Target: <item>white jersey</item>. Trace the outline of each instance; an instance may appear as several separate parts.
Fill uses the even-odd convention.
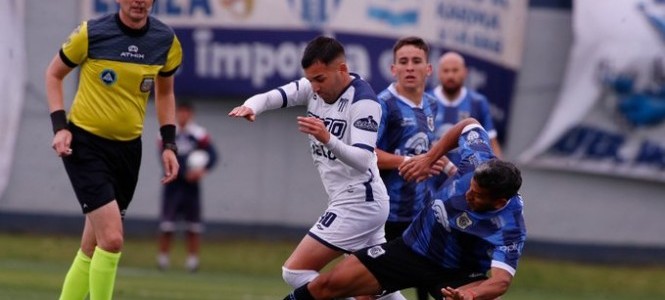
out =
[[[310,135],[309,140],[314,164],[317,168],[330,201],[329,206],[347,202],[370,201],[388,201],[386,189],[379,176],[377,157],[374,151],[376,144],[379,124],[382,112],[375,93],[367,82],[353,73],[352,82],[333,104],[328,104],[312,90],[311,84],[305,77],[265,93],[254,96],[245,101],[244,105],[251,108],[256,115],[270,109],[289,107],[297,105],[307,105],[307,114],[322,120],[331,134],[330,141],[325,145]]]

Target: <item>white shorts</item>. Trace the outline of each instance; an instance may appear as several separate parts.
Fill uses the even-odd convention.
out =
[[[308,234],[312,237],[330,248],[350,253],[368,246],[379,244],[385,242],[384,225],[387,219],[389,212],[389,201],[364,201],[362,202],[348,202],[333,206],[329,206],[319,219],[310,229]]]

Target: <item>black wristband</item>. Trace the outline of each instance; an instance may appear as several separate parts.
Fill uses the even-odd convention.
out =
[[[65,110],[57,110],[50,113],[50,116],[54,135],[55,134],[60,130],[68,128],[67,127],[67,119]]]
[[[167,124],[160,127],[160,133],[162,140],[162,146],[164,150],[170,150],[176,153],[177,155],[177,148],[175,143],[176,127],[175,125],[171,124]]]
[[[171,124],[167,124],[160,127],[160,133],[163,143],[175,143],[176,127],[175,125]]]

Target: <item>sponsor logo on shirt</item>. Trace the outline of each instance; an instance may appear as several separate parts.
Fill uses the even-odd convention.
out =
[[[362,118],[357,120],[353,123],[354,127],[358,128],[359,129],[368,131],[373,132],[378,132],[378,124],[373,118],[371,115],[366,118]]]
[[[433,202],[432,209],[433,210],[436,220],[437,218],[437,222],[441,224],[447,232],[451,232],[450,226],[448,223],[448,216],[443,201],[439,199],[437,199]]]
[[[408,117],[404,117],[401,122],[401,127],[416,126],[417,124],[416,120],[413,118]]]
[[[140,59],[144,59],[145,58],[145,54],[141,53],[139,53],[139,49],[138,46],[134,45],[130,45],[126,51],[120,53],[120,56],[126,58]]]
[[[513,243],[512,244],[499,246],[499,250],[506,253],[511,253],[511,252],[515,253],[519,253],[521,250],[521,243],[515,243],[517,242]]]

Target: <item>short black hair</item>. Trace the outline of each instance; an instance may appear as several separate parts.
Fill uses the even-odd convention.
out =
[[[401,48],[407,45],[412,45],[415,47],[424,51],[426,57],[430,56],[429,55],[429,46],[422,38],[415,36],[408,36],[397,40],[393,47],[393,57],[395,57],[396,52]]]
[[[343,46],[340,42],[333,38],[324,36],[318,36],[307,44],[301,61],[301,65],[304,70],[316,62],[320,62],[327,65],[336,59],[345,55],[345,51]]]
[[[522,184],[521,171],[512,163],[495,158],[485,162],[480,165],[475,169],[473,177],[478,186],[488,191],[491,197],[495,199],[503,198],[508,199],[517,194]]]

